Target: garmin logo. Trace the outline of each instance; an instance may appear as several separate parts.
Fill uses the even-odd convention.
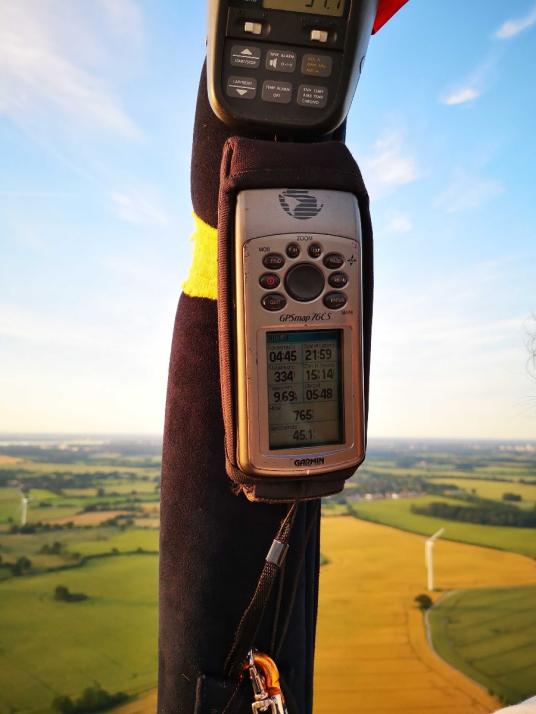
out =
[[[317,216],[322,209],[324,204],[319,205],[317,197],[312,194],[307,190],[301,189],[288,189],[279,194],[279,202],[284,211],[291,217],[301,220],[306,220]]]
[[[311,466],[320,465],[324,465],[325,461],[324,457],[313,457],[315,458],[310,458],[296,459],[293,464],[297,467]]]
[[[283,323],[291,322],[296,323],[307,323],[311,321],[327,321],[331,320],[331,314],[327,312],[323,312],[321,313],[316,313],[308,315],[300,315],[291,313],[285,314],[280,316],[279,320]]]

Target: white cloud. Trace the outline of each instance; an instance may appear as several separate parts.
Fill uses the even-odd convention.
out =
[[[139,137],[139,131],[105,78],[111,75],[110,67],[104,67],[101,77],[96,68],[106,54],[105,36],[102,13],[92,14],[99,6],[82,3],[66,4],[60,0],[18,0],[0,3],[0,111],[16,121],[25,121],[37,114],[56,114],[120,134],[128,138]],[[130,19],[124,29],[139,34],[141,25],[135,19],[135,5],[125,0],[116,0],[111,3],[100,2],[101,6],[108,5],[108,23],[119,29],[121,17]]]
[[[396,134],[392,133],[384,135],[377,140],[374,146],[374,153],[363,160],[362,167],[367,187],[372,199],[377,199],[387,194],[394,188],[411,183],[417,179],[419,175],[416,160],[403,146],[402,138]]]
[[[158,199],[150,199],[145,195],[146,191],[138,191],[134,192],[114,192],[111,197],[117,216],[124,222],[135,225],[151,225],[164,226],[169,223],[169,219],[163,208],[160,208]]]
[[[475,209],[504,193],[504,186],[498,181],[494,179],[488,179],[460,172],[453,180],[446,190],[439,195],[436,200],[435,205],[449,213],[456,213],[465,211]]]
[[[536,24],[536,4],[529,12],[528,14],[520,18],[512,19],[505,21],[495,33],[495,37],[501,39],[508,39],[513,37]]]
[[[130,40],[141,41],[143,34],[143,19],[139,8],[133,0],[97,0],[97,4],[111,30],[117,34],[124,35]]]
[[[473,87],[465,87],[453,91],[445,95],[441,99],[442,103],[449,106],[467,103],[473,101],[479,97],[481,93],[480,91]]]
[[[407,233],[411,231],[413,227],[412,223],[408,216],[401,214],[392,217],[389,222],[387,226],[387,231],[394,233],[403,234]]]

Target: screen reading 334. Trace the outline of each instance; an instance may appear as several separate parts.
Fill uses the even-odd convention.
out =
[[[267,368],[268,386],[269,444],[271,449],[328,445],[341,443],[343,439],[342,418],[342,388],[340,363],[341,355],[341,330],[324,330],[323,331],[271,332],[267,333]]]

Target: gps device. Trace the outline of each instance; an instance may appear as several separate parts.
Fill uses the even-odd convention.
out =
[[[210,104],[216,115],[227,124],[260,134],[287,136],[322,135],[334,130],[346,119],[361,72],[376,14],[378,0],[209,0],[209,25],[207,71]]]
[[[256,476],[296,476],[332,472],[359,466],[365,455],[365,432],[362,346],[361,225],[358,205],[354,194],[338,191],[294,189],[256,189],[239,192],[236,209],[234,256],[234,276],[237,433],[237,462],[243,472]]]

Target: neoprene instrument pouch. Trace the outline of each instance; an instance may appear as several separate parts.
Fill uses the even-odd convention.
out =
[[[225,433],[226,470],[236,487],[252,501],[281,502],[315,499],[339,492],[364,458],[368,401],[373,288],[373,245],[368,196],[359,170],[348,148],[340,142],[308,143],[276,143],[232,136],[225,144],[221,167],[218,224],[218,327],[222,405]],[[278,211],[300,217],[300,232],[291,235],[279,251],[258,257],[261,275],[253,274],[247,261],[254,249],[244,246],[245,264],[237,247],[237,214],[252,222],[247,210],[254,211],[257,204],[245,201],[244,196],[262,199],[262,192],[272,190],[280,201],[259,214],[279,240],[284,229],[278,226]],[[294,339],[302,356],[313,353],[318,361],[298,366],[299,373],[290,368],[274,376],[291,380],[286,390],[277,389],[268,363],[258,384],[241,367],[245,352],[252,352],[251,364],[266,364],[273,341],[285,344]],[[235,289],[245,275],[259,291],[253,302],[266,308],[264,315],[280,314],[281,327],[263,332],[257,342],[254,330],[244,342],[240,343],[241,313],[246,307]],[[329,231],[330,219],[337,221],[336,209],[325,208],[327,192],[343,201],[355,204],[359,250],[335,250],[340,231]],[[240,440],[247,429],[257,450],[272,455],[276,470],[271,469],[269,458],[260,453],[257,466],[251,469]],[[334,323],[351,314],[351,303],[359,307],[359,330],[349,331],[332,329]],[[308,299],[310,305],[323,304],[321,311],[297,316],[282,309],[277,300],[300,307]],[[325,214],[321,243],[311,227],[323,208]],[[248,413],[238,386],[242,379],[244,395],[249,389],[249,407],[258,400],[258,407]],[[285,439],[302,439],[310,449],[292,449]],[[302,318],[311,321],[295,330],[287,321]],[[358,288],[351,286],[357,260],[360,268]],[[307,372],[307,379],[325,379],[317,388],[305,378],[305,367],[316,369]],[[285,457],[296,452],[286,467],[277,469]],[[291,406],[274,403],[274,399],[296,401]],[[295,419],[300,422],[297,429],[282,422]],[[329,411],[329,399],[340,412]],[[270,435],[256,440],[258,430]],[[352,302],[348,297],[354,288],[358,290]],[[318,291],[306,294],[317,281]],[[343,343],[353,340],[351,352]],[[334,363],[321,362],[327,354]],[[351,379],[358,385],[348,390]],[[268,244],[257,251],[270,251]],[[301,359],[293,354],[283,359]],[[279,287],[276,292],[270,289],[276,283]]]

